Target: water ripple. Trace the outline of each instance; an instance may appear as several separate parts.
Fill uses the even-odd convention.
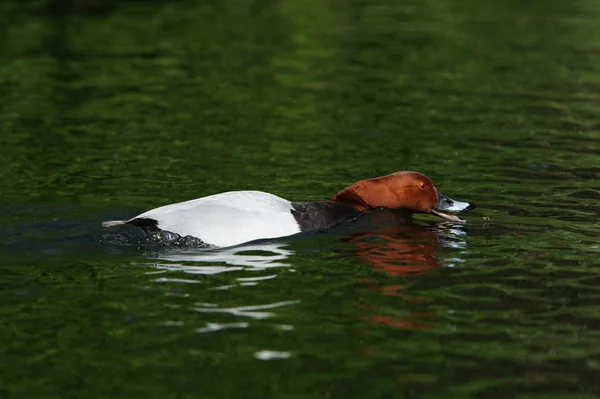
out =
[[[266,350],[262,350],[255,353],[254,352],[254,356],[256,359],[263,360],[286,359],[291,358],[292,354],[293,353],[289,352],[279,351]]]
[[[240,323],[207,323],[206,327],[199,328],[195,329],[195,332],[200,333],[216,332],[227,329],[247,328],[250,323],[242,322]]]
[[[157,259],[173,262],[204,262],[202,263],[214,262],[237,266],[244,266],[256,268],[288,267],[289,264],[281,262],[294,253],[286,247],[286,243],[263,243],[265,244],[247,245],[236,247],[207,250],[188,250],[162,254],[158,255]],[[179,263],[175,265],[185,268],[185,265]]]
[[[236,316],[242,316],[257,319],[262,319],[269,318],[275,314],[272,312],[261,312],[261,310],[273,309],[284,306],[292,305],[300,303],[300,300],[289,300],[287,301],[283,301],[270,304],[261,305],[245,306],[227,308],[207,307],[203,307],[204,304],[198,304],[191,310],[204,313],[227,313]]]

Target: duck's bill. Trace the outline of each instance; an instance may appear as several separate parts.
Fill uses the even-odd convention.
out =
[[[454,222],[465,222],[464,220],[448,212],[460,212],[467,211],[477,208],[474,204],[463,202],[453,200],[439,193],[438,203],[437,207],[432,209],[431,213],[435,215]]]
[[[432,208],[431,213],[435,215],[454,222],[464,222],[466,221],[456,216],[449,213],[444,212],[436,210],[437,209],[433,209]]]

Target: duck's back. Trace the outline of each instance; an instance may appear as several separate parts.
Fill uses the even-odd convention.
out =
[[[258,191],[235,191],[222,193],[180,203],[171,204],[148,211],[126,222],[138,225],[146,223],[159,229],[185,236],[191,236],[196,237],[209,244],[219,246],[228,246],[261,238],[270,238],[291,235],[300,232],[300,228],[292,213],[292,203],[275,195]]]

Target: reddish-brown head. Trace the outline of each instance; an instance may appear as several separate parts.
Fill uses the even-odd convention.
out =
[[[355,183],[341,191],[333,197],[334,201],[344,203],[360,211],[372,208],[382,207],[394,209],[400,209],[415,213],[432,213],[452,221],[462,221],[457,217],[447,213],[447,211],[457,211],[473,209],[473,205],[452,200],[440,194],[431,179],[421,173],[409,171],[404,171],[372,179],[364,180]]]

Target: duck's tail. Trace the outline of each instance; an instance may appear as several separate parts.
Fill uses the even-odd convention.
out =
[[[126,224],[127,221],[123,220],[115,220],[113,221],[106,221],[102,222],[102,227],[112,227],[121,225]]]

